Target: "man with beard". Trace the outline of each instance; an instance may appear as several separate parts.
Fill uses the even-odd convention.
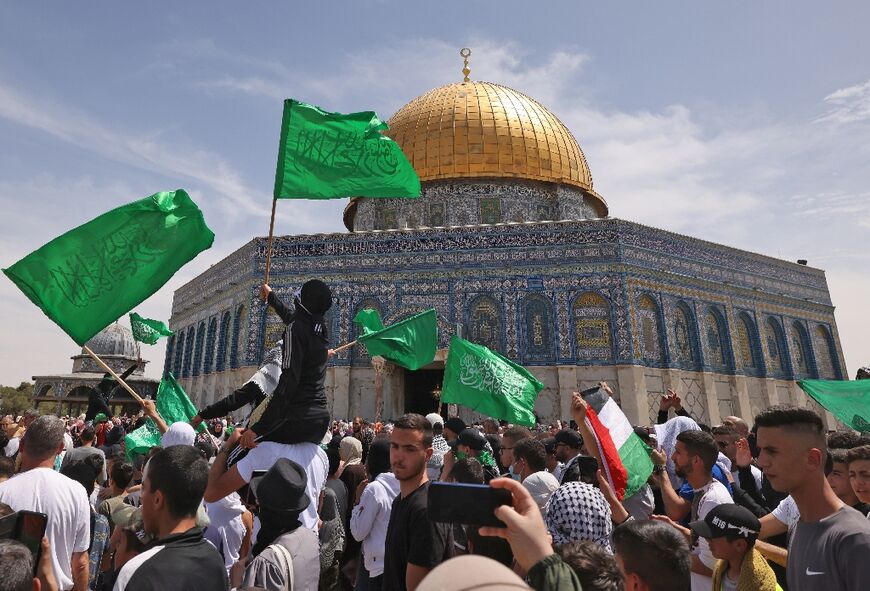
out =
[[[383,589],[413,591],[432,569],[452,555],[453,544],[452,529],[449,524],[430,522],[427,511],[429,481],[426,470],[427,463],[432,453],[432,430],[429,421],[423,416],[416,414],[406,414],[396,421],[390,437],[390,462],[393,473],[400,485],[400,493],[393,503],[386,536]]]
[[[690,521],[703,520],[712,509],[721,504],[734,502],[726,487],[713,477],[712,470],[718,456],[718,447],[712,435],[702,431],[685,431],[676,436],[675,450],[672,457],[677,476],[685,479],[694,491],[691,509]],[[691,591],[709,591],[712,586],[712,571],[716,561],[710,550],[708,541],[701,538],[692,551],[691,562]],[[660,470],[654,473],[663,488],[672,487],[670,480],[665,472]],[[685,528],[679,528],[685,532]]]

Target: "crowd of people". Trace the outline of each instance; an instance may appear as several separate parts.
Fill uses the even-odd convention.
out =
[[[870,590],[870,438],[851,431],[827,432],[819,414],[807,408],[773,406],[747,421],[733,415],[712,428],[690,417],[673,390],[661,398],[656,425],[635,427],[654,466],[647,482],[626,498],[613,488],[595,435],[586,420],[588,405],[580,393],[573,394],[570,418],[529,428],[489,418],[467,423],[459,416],[408,414],[388,421],[330,419],[322,382],[331,353],[322,316],[332,302],[328,287],[317,281],[306,283],[289,308],[264,285],[261,294],[288,324],[281,344],[267,355],[263,369],[228,397],[200,410],[190,421],[166,424],[152,400],[145,400],[138,416],[61,417],[29,411],[20,417],[3,417],[0,438],[0,518],[25,510],[47,515],[47,526],[38,553],[14,539],[0,540],[0,591],[32,589],[154,590],[291,589],[336,591],[506,589],[613,591]],[[435,520],[429,503],[434,481],[499,488],[510,502],[492,510],[501,526]],[[149,420],[161,433],[160,445],[129,455],[123,436]],[[246,404],[254,408],[243,421],[232,420]],[[108,403],[105,387],[94,395]]]
[[[646,485],[633,496],[620,500],[602,471],[594,435],[584,431],[585,401],[575,395],[572,421],[528,428],[488,419],[468,425],[458,417],[407,415],[384,423],[333,420],[320,442],[258,443],[227,470],[227,460],[245,432],[229,418],[190,421],[208,425],[199,435],[190,423],[164,424],[149,400],[141,417],[96,417],[92,423],[29,411],[20,417],[3,416],[0,434],[0,516],[27,509],[49,517],[39,565],[26,547],[12,540],[0,541],[0,590],[33,589],[34,576],[43,589],[332,589],[336,590],[510,588],[607,590],[868,589],[870,581],[870,439],[850,431],[825,432],[820,416],[808,409],[777,407],[762,411],[750,425],[736,416],[711,429],[684,414],[673,392],[662,399],[659,425],[635,429],[648,445],[655,468]],[[505,528],[430,521],[427,506],[429,483],[435,480],[507,488],[514,502],[495,511]],[[150,416],[163,432],[161,445],[128,461],[122,435]]]

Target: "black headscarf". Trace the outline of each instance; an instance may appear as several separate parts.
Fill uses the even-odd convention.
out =
[[[257,535],[257,540],[252,550],[253,555],[257,556],[278,538],[286,533],[294,531],[301,526],[300,516],[302,512],[277,512],[261,506],[258,515],[261,523],[261,527]]]

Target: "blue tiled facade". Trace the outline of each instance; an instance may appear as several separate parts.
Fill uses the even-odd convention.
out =
[[[428,308],[437,309],[441,348],[453,333],[487,345],[527,366],[638,366],[789,379],[808,377],[843,379],[843,365],[829,293],[823,271],[616,219],[585,220],[275,237],[270,284],[284,300],[308,278],[321,278],[332,287],[335,303],[330,315],[331,342],[336,345],[356,338],[352,318],[361,307],[376,307],[387,324]],[[179,336],[173,359],[176,370],[183,359],[182,376],[196,375],[201,366],[203,341],[217,350],[217,363],[205,363],[205,371],[221,371],[224,358],[230,369],[258,365],[264,351],[281,337],[283,325],[257,297],[265,262],[266,238],[256,238],[176,292],[171,323]],[[337,367],[369,364],[363,347],[343,351],[332,361]],[[204,339],[204,326],[220,322],[219,337]],[[191,348],[196,349],[191,370]]]

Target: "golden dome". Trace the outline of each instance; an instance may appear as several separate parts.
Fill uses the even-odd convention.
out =
[[[494,83],[469,81],[438,87],[409,102],[390,119],[387,134],[400,145],[422,181],[475,177],[518,178],[564,183],[592,192],[592,178],[585,158],[576,140],[562,122],[540,103],[520,92]]]

